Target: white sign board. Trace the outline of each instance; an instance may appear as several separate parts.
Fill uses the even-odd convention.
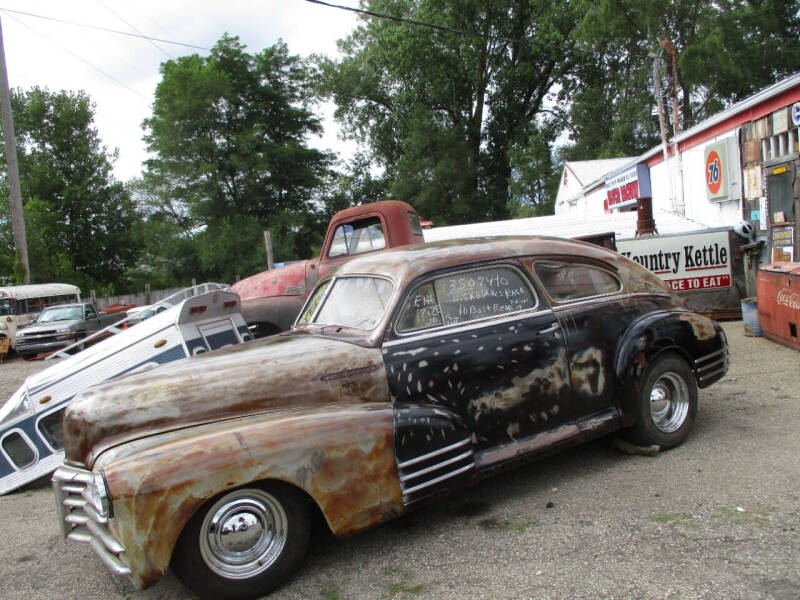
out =
[[[679,236],[643,238],[617,241],[617,249],[623,255],[631,259],[653,272],[675,291],[692,291],[730,287],[732,283],[731,256],[728,231],[702,233]]]

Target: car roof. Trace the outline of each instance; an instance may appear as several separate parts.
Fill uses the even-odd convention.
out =
[[[616,252],[586,242],[543,236],[506,236],[458,239],[406,246],[360,256],[346,263],[337,271],[337,275],[358,274],[372,274],[386,276],[398,283],[412,280],[425,273],[463,264],[477,263],[506,258],[526,256],[576,256],[598,260],[613,265],[624,258]]]

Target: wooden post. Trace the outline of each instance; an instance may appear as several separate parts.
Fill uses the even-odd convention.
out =
[[[20,185],[15,137],[5,56],[1,24],[0,27],[0,112],[2,112],[2,121],[9,183],[10,207],[14,244],[19,255],[19,259],[24,271],[23,283],[30,284],[30,271]]]
[[[266,251],[267,261],[267,269],[270,270],[274,268],[274,260],[272,243],[271,238],[271,234],[269,230],[264,230],[264,239]]]
[[[145,300],[145,305],[148,305],[152,303],[151,300],[151,292],[150,285],[151,284],[147,283],[144,288]]]

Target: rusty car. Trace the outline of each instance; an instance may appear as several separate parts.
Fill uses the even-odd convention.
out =
[[[686,440],[696,416],[699,389],[717,382],[728,370],[727,340],[718,323],[688,310],[655,275],[615,252],[581,242],[551,238],[515,237],[473,239],[407,246],[353,259],[314,289],[291,331],[170,364],[89,390],[69,407],[64,419],[65,462],[53,478],[64,536],[87,543],[116,574],[129,576],[138,588],[154,584],[170,566],[184,584],[202,597],[257,597],[279,586],[304,560],[314,513],[338,536],[349,535],[388,521],[507,466],[619,430],[636,444],[671,448]]]

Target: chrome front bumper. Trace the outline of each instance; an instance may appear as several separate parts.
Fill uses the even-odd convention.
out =
[[[54,472],[53,480],[58,512],[63,535],[70,540],[90,544],[95,552],[116,575],[125,576],[131,575],[131,569],[126,565],[125,549],[114,537],[108,529],[108,519],[98,512],[91,501],[91,487],[94,481],[94,477],[91,471],[63,465]]]

